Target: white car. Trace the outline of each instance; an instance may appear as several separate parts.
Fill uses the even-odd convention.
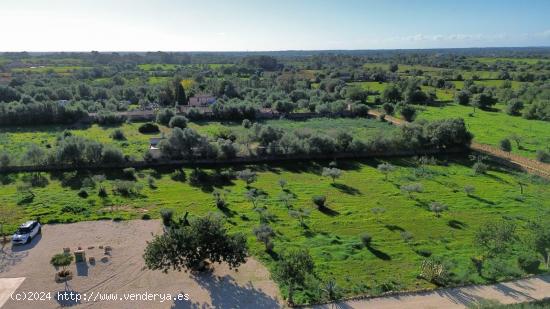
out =
[[[15,233],[12,238],[12,244],[16,245],[19,244],[25,244],[30,243],[32,239],[36,236],[41,233],[41,224],[36,221],[28,221],[20,225],[18,229]]]

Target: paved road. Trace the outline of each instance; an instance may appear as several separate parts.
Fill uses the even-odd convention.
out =
[[[471,286],[459,288],[441,289],[429,292],[412,293],[369,299],[350,301],[314,307],[315,309],[332,308],[346,309],[351,308],[401,309],[408,308],[423,309],[442,308],[449,309],[460,308],[462,309],[481,300],[495,300],[503,304],[518,303],[542,299],[550,297],[550,275],[519,280],[512,282],[483,286]]]

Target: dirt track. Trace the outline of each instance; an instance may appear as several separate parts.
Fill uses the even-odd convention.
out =
[[[471,286],[459,288],[441,289],[429,292],[402,294],[391,296],[376,298],[350,301],[313,307],[317,309],[339,308],[344,309],[358,308],[395,309],[411,308],[420,309],[434,309],[438,308],[453,309],[463,309],[482,300],[495,300],[503,304],[508,304],[525,302],[542,299],[550,297],[550,276],[541,276],[512,282],[484,286]]]

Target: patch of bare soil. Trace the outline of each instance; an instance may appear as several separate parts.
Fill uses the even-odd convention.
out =
[[[10,278],[25,277],[24,282],[17,288],[17,293],[40,292],[50,293],[52,300],[22,301],[8,300],[3,308],[56,308],[68,306],[99,308],[282,308],[277,285],[271,280],[268,270],[259,262],[251,258],[237,270],[231,270],[224,264],[214,264],[210,272],[195,274],[174,271],[165,274],[160,271],[145,270],[142,256],[146,243],[154,234],[162,232],[161,223],[155,220],[145,221],[136,220],[119,222],[105,221],[86,222],[43,226],[43,233],[26,246],[6,247],[0,258],[0,278]],[[74,277],[66,283],[59,283],[54,280],[56,270],[49,262],[52,256],[67,247],[71,249],[71,253],[79,247],[85,251],[87,262],[74,263],[69,267]],[[67,295],[72,292],[81,296],[80,301],[58,299],[57,292]],[[143,300],[153,298],[145,293],[156,294],[156,300]],[[109,246],[113,249],[105,254],[105,246]],[[95,258],[95,264],[88,261],[89,257]],[[189,300],[185,300],[184,294],[188,294]],[[173,299],[182,293],[179,300]],[[108,296],[111,300],[103,300]],[[130,301],[129,297],[137,298]]]

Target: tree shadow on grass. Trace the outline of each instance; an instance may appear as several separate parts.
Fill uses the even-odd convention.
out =
[[[234,211],[227,207],[218,207],[218,208],[225,216],[229,218],[234,217],[237,213],[238,212]]]
[[[456,220],[451,220],[449,221],[448,222],[448,226],[455,229],[463,229],[467,227],[468,225],[466,223]]]
[[[322,207],[319,207],[318,210],[322,213],[329,216],[336,216],[340,214],[339,212],[330,208],[326,206]]]
[[[337,183],[332,183],[331,186],[337,189],[346,194],[353,195],[362,195],[361,191],[353,187],[349,186],[345,184]]]
[[[391,256],[382,251],[379,250],[371,246],[367,246],[366,248],[374,255],[378,258],[382,260],[387,261],[391,260]]]
[[[485,203],[491,205],[495,205],[495,202],[485,199],[475,195],[469,195],[468,197],[476,200],[480,202]]]
[[[386,228],[391,231],[393,232],[397,231],[401,232],[405,232],[405,228],[404,230],[402,227],[395,225],[386,224],[385,227]]]

